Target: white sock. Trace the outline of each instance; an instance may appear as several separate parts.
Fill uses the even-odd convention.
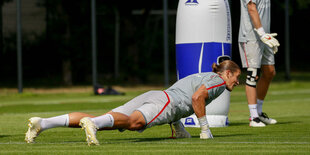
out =
[[[258,117],[257,106],[257,104],[249,104],[248,106],[250,111],[251,119],[252,121],[254,117],[255,118]]]
[[[60,127],[69,126],[69,115],[67,114],[63,115],[62,115],[54,117],[46,118],[42,118],[41,124],[39,125],[41,125],[41,129],[42,131],[50,128]]]
[[[264,100],[257,99],[257,109],[258,115],[262,115],[262,108]]]
[[[90,119],[94,122],[94,124],[100,129],[106,127],[113,127],[114,123],[114,119],[112,115],[111,114],[107,114],[105,115],[100,116],[93,118]]]

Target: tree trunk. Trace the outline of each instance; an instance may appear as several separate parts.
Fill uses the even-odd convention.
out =
[[[4,3],[2,2],[4,1],[0,2],[0,53],[3,52],[4,47],[2,46],[4,45],[3,42],[4,37],[3,36],[3,20],[2,16],[3,18],[2,7]]]
[[[62,37],[64,45],[61,50],[62,50],[63,53],[62,58],[62,65],[63,77],[63,81],[65,85],[70,86],[73,84],[72,79],[71,54],[71,48],[68,47],[72,46],[70,44],[71,34],[69,16],[67,12],[66,12],[64,8],[64,4],[65,2],[61,3],[60,2],[57,8],[58,14],[60,18],[60,19],[63,23],[65,31],[65,32]]]

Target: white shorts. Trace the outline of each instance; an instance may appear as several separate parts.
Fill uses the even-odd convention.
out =
[[[260,41],[250,41],[246,42],[239,42],[239,50],[243,68],[261,68],[261,65],[274,65],[275,63],[274,54],[272,48],[269,47]]]
[[[112,110],[114,112],[118,112],[126,115],[129,116],[135,111],[140,111],[143,115],[146,122],[146,124],[145,128],[147,128],[151,127],[155,125],[160,125],[170,123],[174,121],[175,112],[174,111],[169,97],[167,93],[163,91],[150,91],[136,97],[125,104]]]

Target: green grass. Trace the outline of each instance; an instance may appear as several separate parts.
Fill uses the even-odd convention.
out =
[[[26,144],[24,141],[24,134],[27,129],[27,119],[34,116],[49,117],[76,111],[85,112],[97,115],[104,113],[111,109],[120,105],[144,91],[144,90],[127,91],[125,96],[95,96],[90,93],[32,93],[16,94],[14,93],[0,94],[0,154],[107,154],[310,154],[310,82],[305,81],[301,82],[292,81],[288,83],[280,82],[272,84],[268,95],[265,101],[263,110],[279,122],[275,125],[270,125],[264,128],[252,128],[248,126],[248,120],[249,114],[243,85],[238,87],[231,93],[231,102],[229,116],[230,126],[222,128],[212,128],[211,130],[214,136],[213,140],[203,140],[199,139],[200,128],[187,128],[193,138],[189,139],[168,139],[171,134],[169,126],[165,125],[151,128],[146,130],[142,133],[127,131],[121,133],[117,131],[106,131],[98,132],[97,138],[102,145],[89,147],[85,141],[85,134],[82,130],[74,128],[56,128],[42,132],[36,140],[36,144]]]

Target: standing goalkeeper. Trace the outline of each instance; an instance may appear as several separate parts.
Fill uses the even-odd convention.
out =
[[[271,15],[270,6],[270,0],[240,0],[241,4],[241,17],[239,33],[239,49],[243,68],[247,68],[246,91],[247,99],[250,112],[250,126],[255,127],[263,127],[267,124],[274,124],[277,122],[275,119],[269,118],[266,114],[262,112],[262,106],[269,87],[270,83],[275,75],[275,70],[274,63],[275,65],[274,54],[277,54],[279,43],[275,37],[278,35],[275,33],[270,33],[270,13]],[[260,76],[260,71],[262,72],[261,77]]]

